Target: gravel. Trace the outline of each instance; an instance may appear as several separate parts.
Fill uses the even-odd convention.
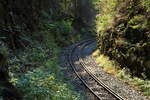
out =
[[[86,64],[87,64],[87,68],[92,71],[92,72],[98,79],[102,81],[114,91],[121,96],[125,98],[125,100],[150,100],[144,96],[138,91],[137,91],[133,88],[131,87],[127,84],[115,77],[105,72],[104,72],[102,68],[96,64],[95,59],[90,55],[93,50],[92,45],[91,46],[89,45],[88,47],[83,50],[84,54],[83,59]]]
[[[82,51],[83,53],[83,60],[87,66],[88,69],[100,80],[110,88],[126,100],[150,100],[141,94],[141,93],[130,86],[117,78],[105,72],[104,72],[102,68],[96,64],[95,60],[91,55],[91,54],[96,47],[96,44],[92,44],[88,46]],[[61,71],[64,73],[66,82],[72,83],[71,84],[75,87],[72,89],[84,97],[80,99],[83,100],[96,100],[96,99],[90,92],[83,84],[76,75],[70,66],[68,62],[67,57],[71,49],[74,45],[71,46],[63,49],[63,50],[61,54],[60,64],[62,68]],[[80,61],[75,62],[78,64]]]
[[[61,53],[60,58],[61,73],[62,72],[64,74],[66,83],[68,83],[72,85],[73,86],[72,90],[73,90],[77,93],[81,95],[81,100],[97,100],[97,98],[94,98],[96,97],[92,94],[91,93],[83,84],[76,75],[69,64],[67,58],[68,54],[73,46],[72,44],[72,46],[64,48]]]

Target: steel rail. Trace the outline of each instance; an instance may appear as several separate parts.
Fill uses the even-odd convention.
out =
[[[103,82],[96,77],[96,75],[95,75],[88,69],[86,63],[85,65],[83,58],[82,60],[83,56],[83,51],[85,50],[81,50],[80,54],[79,52],[80,56],[79,54],[78,57],[81,61],[82,66],[86,71],[89,75],[91,75],[94,80],[96,81],[104,88],[110,93],[114,96],[119,100],[126,100],[114,91],[108,86]],[[84,46],[90,45],[88,44]],[[83,49],[83,48],[82,47],[82,49]]]
[[[94,39],[86,39],[88,40],[84,40],[74,45],[74,46],[71,50],[69,55],[68,58],[69,63],[75,73],[78,77],[83,83],[92,93],[93,94],[99,99],[101,100],[103,99],[99,96],[97,95],[99,94],[95,93],[96,92],[92,90],[85,81],[78,73],[73,62],[74,53],[78,47],[83,45],[83,47],[81,48],[80,49],[81,52],[79,52],[79,55],[75,55],[78,57],[78,60],[81,60],[81,64],[83,68],[88,74],[91,78],[92,77],[95,82],[96,82],[107,91],[117,99],[120,100],[126,100],[124,99],[119,95],[116,93],[106,85],[93,74],[92,73],[91,71],[87,69],[87,67],[82,58],[83,54],[82,56],[83,52],[82,48],[83,49],[87,46],[95,41]]]
[[[75,73],[78,77],[83,83],[92,93],[93,94],[99,99],[101,100],[101,98],[99,98],[99,96],[91,89],[89,87],[84,80],[85,79],[82,79],[80,75],[78,73],[75,68],[75,66],[72,61],[72,55],[75,50],[77,47],[78,46],[85,42],[85,41],[83,41],[81,42],[77,44],[76,43],[76,47],[75,45],[73,49],[72,49],[70,54],[68,58],[69,63]],[[90,39],[86,41],[87,42],[91,40]]]

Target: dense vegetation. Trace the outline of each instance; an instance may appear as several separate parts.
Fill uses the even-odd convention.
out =
[[[148,0],[94,0],[93,2],[95,6],[95,7],[99,12],[96,17],[95,23],[96,27],[98,44],[98,50],[96,50],[92,55],[96,57],[96,61],[101,67],[102,65],[103,70],[110,74],[114,75],[114,76],[119,78],[125,82],[132,86],[136,89],[140,91],[145,95],[149,97],[150,97],[150,43],[150,1]]]
[[[85,10],[82,8],[86,8],[86,10],[92,9],[91,2],[92,1],[88,0],[85,2],[77,0],[17,0],[0,0],[0,99],[9,100],[70,100],[78,100],[82,98],[78,94],[72,91],[72,87],[68,84],[64,82],[63,78],[63,74],[58,70],[60,70],[59,61],[59,55],[61,47],[63,47],[75,42],[81,39],[82,35],[79,34],[86,34],[84,33],[90,34],[92,30],[90,25],[88,25],[93,19],[92,11],[82,14]]]
[[[100,13],[97,17],[96,22],[96,26],[98,34],[97,34],[99,45],[99,49],[101,53],[108,56],[112,59],[114,59],[119,62],[122,66],[127,67],[131,70],[132,74],[141,77],[146,78],[150,78],[150,51],[149,53],[150,47],[150,1],[146,0],[95,0],[95,4],[100,11]]]
[[[98,48],[98,55],[101,59],[102,57],[109,56],[100,61],[105,65],[105,61],[109,59],[117,61],[119,67],[123,68],[125,67],[129,69],[132,75],[127,75],[126,79],[129,79],[129,77],[136,76],[140,77],[141,79],[136,78],[132,81],[137,81],[138,79],[139,84],[143,84],[146,86],[150,86],[145,84],[149,84],[150,74],[150,5],[150,1],[146,0],[0,0],[0,99],[9,100],[9,99],[14,100],[61,100],[77,100],[82,99],[81,96],[73,91],[71,86],[65,82],[63,78],[65,76],[60,72],[59,59],[59,54],[62,47],[69,45],[79,40],[88,36],[93,36],[94,28],[97,32]],[[123,71],[114,70],[112,69],[110,73],[120,73],[121,78],[125,76]],[[149,95],[148,89],[144,87],[143,91]],[[112,65],[112,63],[108,61],[107,64]],[[103,56],[99,55],[103,54]]]

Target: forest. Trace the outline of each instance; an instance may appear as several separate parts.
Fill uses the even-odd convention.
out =
[[[117,78],[135,89],[148,99],[150,99],[150,0],[0,0],[0,100],[86,100],[84,96],[75,90],[73,84],[72,84],[65,80],[66,74],[61,71],[60,57],[64,48],[88,38],[95,38],[97,42],[96,48],[91,55],[95,58],[96,63],[101,66],[104,71],[112,76]]]

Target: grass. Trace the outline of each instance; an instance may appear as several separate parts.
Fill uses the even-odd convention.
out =
[[[104,69],[104,71],[108,72],[109,74],[116,75],[118,72],[119,67],[117,66],[113,60],[109,60],[109,57],[103,56],[105,55],[100,55],[100,54],[99,50],[97,50],[92,54],[95,58],[96,56],[96,61],[99,65],[100,66]]]
[[[99,50],[97,50],[92,54],[96,59],[96,61],[99,66],[103,68],[103,70],[110,74],[115,76],[116,77],[120,79],[126,83],[133,87],[137,90],[141,92],[143,94],[149,98],[150,98],[150,80],[146,80],[133,76],[131,76],[131,74],[129,70],[130,69],[125,68],[125,67],[121,69],[119,64],[115,61],[113,60],[109,60],[111,59],[107,56],[102,55]]]

